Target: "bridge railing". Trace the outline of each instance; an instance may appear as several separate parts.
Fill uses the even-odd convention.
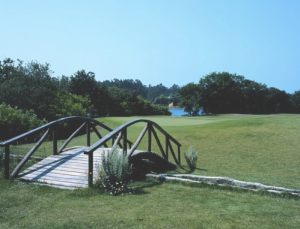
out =
[[[88,155],[88,177],[89,185],[93,186],[93,155],[94,151],[101,147],[118,146],[122,149],[125,154],[132,156],[145,136],[147,135],[146,151],[150,152],[154,152],[154,146],[161,154],[166,160],[172,159],[177,165],[181,164],[180,150],[181,144],[172,136],[156,123],[150,120],[140,119],[128,122],[114,129],[112,129],[99,121],[86,117],[72,116],[59,119],[51,122],[27,132],[5,141],[0,142],[0,147],[4,152],[4,161],[3,165],[5,178],[12,179],[16,178],[27,162],[32,158],[34,153],[38,151],[42,144],[46,141],[51,154],[56,155],[64,151],[72,139],[73,139],[79,135],[86,135],[85,145],[87,146],[84,153]],[[34,144],[27,144],[31,148],[26,153],[14,166],[10,165],[11,156],[16,156],[11,154],[11,149],[20,143],[18,142],[28,143],[28,138],[31,143],[34,135],[39,136],[35,139]],[[128,128],[138,123],[143,123],[146,124],[133,144],[128,138]],[[62,139],[64,140],[59,148],[58,146],[58,140],[61,141],[64,130],[65,125],[71,122],[76,122],[76,129],[71,131],[67,137]],[[98,141],[91,145],[91,133],[93,133]],[[106,130],[107,134],[103,134],[103,129]],[[163,136],[162,139],[159,135]]]
[[[16,178],[22,169],[35,152],[40,148],[43,142],[50,140],[52,145],[51,150],[52,155],[57,155],[64,151],[68,145],[71,141],[73,139],[80,134],[86,134],[86,145],[88,148],[91,144],[91,132],[95,133],[98,138],[101,139],[102,135],[100,131],[101,128],[111,133],[112,129],[104,124],[94,119],[86,117],[75,116],[71,116],[56,120],[17,136],[6,141],[0,142],[0,147],[4,153],[3,167],[4,169],[4,177],[8,179],[10,178],[12,179]],[[28,138],[31,144],[32,142],[33,136],[38,136],[37,140],[33,145],[29,144],[30,146],[29,151],[25,153],[17,163],[17,165],[12,169],[10,164],[11,156],[17,156],[15,155],[11,155],[11,150],[12,146],[16,146],[19,142],[28,143]],[[63,135],[65,134],[61,132],[66,124],[71,122],[72,122],[79,126],[74,131],[72,130],[67,137],[62,143],[60,147],[58,147],[58,140],[61,140]],[[128,141],[127,144],[133,144]]]
[[[181,159],[180,152],[181,144],[158,124],[150,120],[144,119],[139,119],[130,121],[118,127],[103,137],[97,142],[86,149],[84,153],[88,155],[88,182],[89,186],[93,186],[93,155],[94,151],[103,146],[105,146],[108,141],[113,140],[113,146],[120,144],[124,154],[131,156],[138,147],[146,134],[148,139],[147,144],[147,151],[152,153],[153,149],[153,137],[163,158],[169,160],[171,155],[173,160],[177,165],[181,165]],[[133,144],[128,140],[128,128],[138,123],[146,123],[143,129],[140,133],[136,140]],[[158,135],[158,133],[162,134],[164,138],[164,143],[162,143]]]

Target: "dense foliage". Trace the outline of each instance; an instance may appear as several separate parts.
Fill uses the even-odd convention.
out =
[[[91,102],[90,101],[87,97],[81,96],[67,92],[65,92],[61,91],[57,93],[53,99],[53,103],[49,105],[50,109],[49,113],[50,117],[57,117],[55,118],[70,116],[74,115],[79,116],[84,116],[88,113],[87,112],[91,106]]]
[[[49,114],[50,112],[50,106],[53,102],[57,89],[57,79],[51,77],[49,67],[47,64],[43,65],[33,62],[25,65],[19,60],[16,66],[14,60],[7,59],[0,63],[0,101],[10,105],[15,106],[24,110],[28,110],[32,109],[38,116],[40,118],[50,118]]]
[[[169,88],[161,84],[155,85],[154,86],[150,85],[146,86],[139,80],[126,79],[122,80],[116,79],[114,79],[110,81],[109,80],[103,81],[103,84],[111,90],[113,90],[117,88],[118,90],[130,92],[130,94],[137,96],[139,96],[155,104],[162,105],[168,105],[171,103],[175,104],[175,105],[179,104],[179,96],[178,92],[180,88],[179,86],[175,84]]]
[[[128,90],[132,92],[133,94],[137,94],[145,98],[149,98],[147,96],[147,92],[148,90],[146,86],[142,84],[143,83],[139,80],[127,79],[124,80],[114,79],[110,81],[108,80],[103,81],[103,85],[109,88],[116,88]]]
[[[94,111],[90,111],[95,115],[116,116],[141,115],[168,115],[169,113],[166,107],[161,106],[150,103],[144,96],[143,98],[143,91],[147,89],[141,86],[141,82],[137,80],[116,80],[100,82],[96,81],[94,73],[82,71],[79,71],[72,76],[71,75],[69,86],[71,92],[78,95],[87,96],[91,101],[94,107]]]
[[[181,105],[184,107],[185,111],[189,113],[189,115],[197,115],[201,107],[200,101],[200,91],[199,86],[193,83],[189,83],[180,90],[181,100]]]
[[[54,77],[53,73],[50,69],[48,64],[41,64],[36,62],[32,62],[25,64],[20,60],[4,59],[0,64],[0,102],[5,103],[23,110],[32,110],[41,119],[52,120],[63,116],[76,115],[84,115],[89,114],[93,116],[103,116],[116,115],[120,116],[135,115],[150,115],[157,114],[168,115],[169,113],[166,106],[155,105],[147,100],[147,96],[149,92],[148,87],[144,86],[139,80],[116,80],[100,82],[96,80],[94,72],[88,72],[81,70],[70,76]]]
[[[24,110],[31,110],[40,119],[53,120],[63,116],[76,115],[107,116],[154,115],[169,115],[168,104],[181,105],[191,115],[197,115],[200,109],[207,113],[217,114],[222,113],[251,113],[255,114],[270,113],[300,113],[300,91],[290,94],[278,89],[246,79],[242,76],[225,72],[209,74],[200,79],[199,83],[191,83],[181,87],[175,84],[169,88],[161,84],[157,85],[145,85],[139,80],[126,79],[122,80],[116,79],[98,82],[94,73],[81,70],[69,76],[54,77],[49,65],[32,62],[25,64],[21,60],[4,59],[0,64],[0,102]]]
[[[292,96],[292,100],[295,106],[296,112],[299,113],[300,113],[300,90],[298,91],[296,91]]]
[[[208,113],[218,114],[219,113],[251,113],[255,114],[270,113],[286,113],[299,112],[300,102],[299,95],[299,91],[291,95],[279,89],[271,87],[270,88],[265,85],[244,78],[243,76],[232,74],[225,72],[218,73],[214,72],[201,78],[198,84],[189,84],[181,88],[180,92],[182,105],[186,111],[193,115],[197,114],[197,110],[201,107]]]
[[[29,129],[39,126],[44,122],[36,117],[32,110],[28,111],[23,111],[19,109],[4,104],[0,104],[0,141],[5,140],[23,132],[24,132]]]

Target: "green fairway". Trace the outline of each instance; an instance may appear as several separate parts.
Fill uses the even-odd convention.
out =
[[[187,150],[189,146],[193,146],[194,149],[198,151],[198,170],[195,171],[196,174],[221,176],[227,176],[238,179],[260,182],[273,185],[295,188],[300,188],[300,115],[221,115],[219,116],[193,117],[172,118],[174,117],[142,117],[153,120],[163,127],[177,139],[178,139],[183,146],[183,151]],[[138,117],[123,117],[121,118],[105,118],[100,120],[113,126],[116,126]],[[134,136],[135,129],[134,127],[132,130]]]
[[[0,179],[0,228],[102,228],[275,228],[299,228],[300,222],[300,200],[287,197],[203,186],[192,187],[187,185],[168,183],[159,184],[154,181],[132,184],[141,188],[138,194],[114,197],[90,189],[82,190],[68,191],[17,182],[10,182]],[[221,176],[225,176],[248,181],[254,181],[272,185],[281,186],[300,189],[300,115],[280,114],[282,115],[223,115],[200,117],[185,117],[179,118],[156,116],[142,117],[155,121],[175,137],[183,146],[183,151],[192,145],[198,152],[198,162],[195,174]],[[99,119],[110,126],[115,127],[125,122],[139,117],[108,117]],[[143,127],[139,124],[129,129],[128,136],[134,139]],[[70,145],[80,145],[84,143],[86,137],[78,137]],[[146,142],[142,142],[141,148],[145,147]]]

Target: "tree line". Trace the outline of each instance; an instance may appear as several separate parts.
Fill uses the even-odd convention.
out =
[[[83,70],[78,71],[70,76],[55,77],[48,64],[43,64],[36,62],[24,63],[19,60],[15,61],[9,58],[0,61],[0,104],[4,104],[21,109],[25,111],[33,111],[39,119],[44,119],[48,121],[56,119],[60,117],[72,115],[110,116],[149,115],[168,115],[169,113],[166,106],[156,102],[156,98],[163,96],[168,97],[173,90],[162,85],[150,86],[143,85],[141,81],[129,79],[125,80],[97,81],[94,73]]]
[[[272,87],[268,87],[264,84],[259,83],[245,78],[244,76],[233,74],[226,72],[213,72],[200,79],[199,83],[190,83],[182,87],[179,92],[181,104],[190,115],[197,115],[200,109],[204,110],[205,113],[217,114],[224,113],[237,113],[260,114],[283,113],[300,113],[300,91],[297,91],[292,94],[286,93],[285,91]]]
[[[300,91],[291,94],[279,89],[247,79],[243,76],[224,72],[214,72],[202,77],[198,83],[190,83],[182,87],[175,84],[169,88],[161,84],[145,86],[140,80],[126,79],[122,80],[118,79],[97,81],[94,73],[81,70],[69,76],[54,77],[49,65],[36,62],[25,63],[7,58],[0,62],[0,104],[5,104],[26,111],[31,111],[36,114],[39,119],[52,120],[60,117],[73,115],[110,116],[151,115],[169,115],[167,105],[171,103],[182,107],[191,115],[197,115],[200,109],[209,114],[228,113],[248,113],[257,114],[280,113],[300,113]]]

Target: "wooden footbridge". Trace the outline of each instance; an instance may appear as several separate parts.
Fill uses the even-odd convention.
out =
[[[83,117],[73,116],[60,119],[49,123],[3,142],[0,142],[0,147],[3,147],[4,153],[4,175],[6,179],[16,179],[48,185],[60,188],[71,189],[78,188],[91,187],[96,180],[97,168],[101,163],[102,156],[106,153],[110,153],[111,147],[119,146],[119,149],[130,157],[141,152],[150,152],[159,154],[163,159],[170,160],[178,165],[181,163],[180,150],[181,144],[161,127],[156,123],[152,121],[144,119],[140,119],[131,121],[112,129],[103,123],[91,118]],[[40,137],[26,154],[25,152],[20,161],[12,168],[10,161],[13,155],[12,146],[20,142],[32,142],[32,136],[38,134]],[[36,163],[25,168],[27,164],[40,147],[49,138],[51,142],[52,154]],[[72,132],[62,144],[58,149],[58,140],[65,135],[63,127],[68,123],[74,122],[79,126],[76,130]],[[145,126],[134,142],[130,141],[130,136],[128,136],[128,129],[138,123]],[[68,144],[78,135],[86,135],[86,145],[71,148],[67,148]],[[142,140],[147,134],[147,149],[138,149]],[[95,133],[98,138],[92,145],[91,143],[91,133]],[[155,142],[159,152],[153,152]],[[102,130],[106,130],[108,133],[102,136]]]

